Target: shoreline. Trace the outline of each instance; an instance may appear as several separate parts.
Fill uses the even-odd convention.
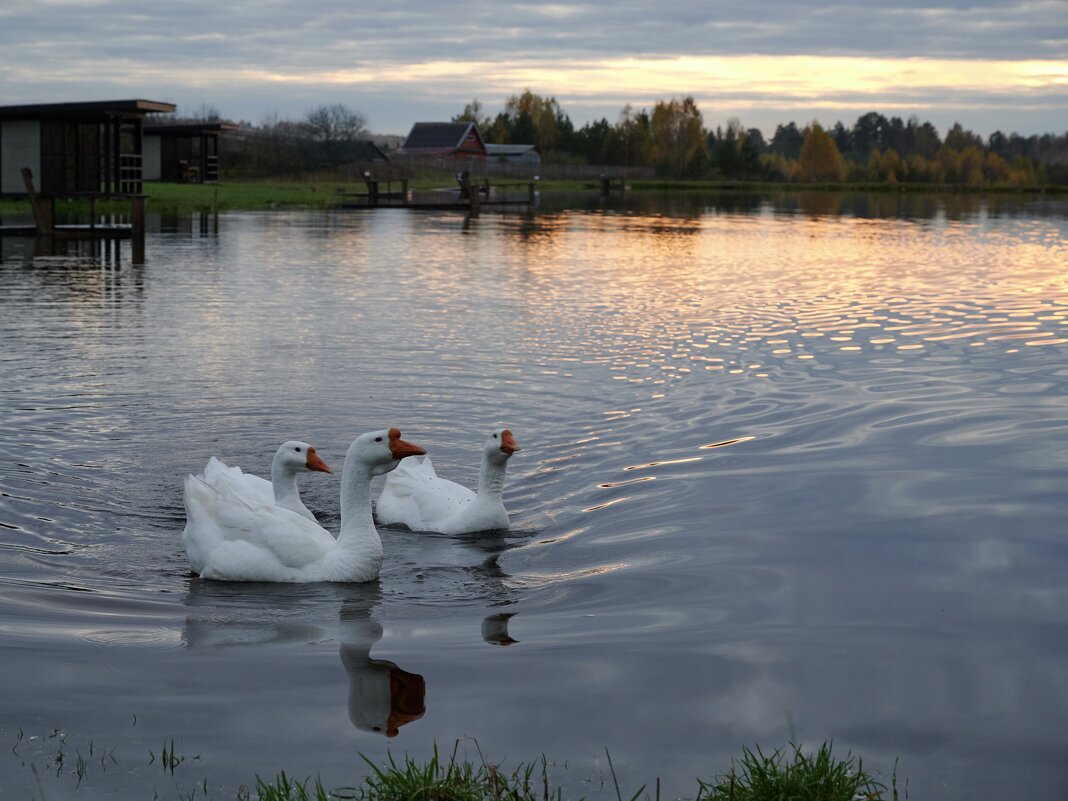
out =
[[[363,183],[340,177],[303,176],[295,179],[225,181],[215,184],[191,184],[147,183],[145,189],[149,208],[157,211],[180,212],[257,211],[263,210],[332,208],[341,205],[345,193],[358,192],[364,189]],[[942,184],[838,183],[793,183],[771,182],[658,180],[634,180],[627,185],[627,193],[714,193],[758,195],[784,192],[801,193],[905,195],[1010,196],[1059,197],[1068,195],[1068,186],[992,186],[966,187]],[[596,192],[599,186],[594,181],[539,181],[539,192]],[[449,176],[425,175],[412,179],[411,188],[417,191],[428,191],[449,186]],[[29,200],[0,199],[0,215],[30,213]],[[97,210],[102,213],[124,213],[128,208],[128,200],[97,201]],[[76,213],[88,209],[88,201],[57,199],[56,211]]]

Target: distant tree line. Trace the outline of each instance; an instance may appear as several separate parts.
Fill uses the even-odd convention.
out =
[[[861,182],[946,184],[969,187],[1068,184],[1068,133],[1024,136],[996,131],[985,140],[957,123],[942,137],[932,123],[870,112],[848,127],[841,121],[826,129],[815,121],[800,128],[794,121],[778,125],[768,141],[758,128],[747,128],[735,117],[711,129],[691,96],[657,101],[651,110],[624,106],[614,124],[603,118],[576,128],[557,100],[527,91],[507,98],[502,110],[491,118],[477,99],[468,104],[452,120],[475,122],[487,143],[536,145],[544,162],[651,167],[663,178],[801,182]],[[364,115],[342,104],[320,105],[295,121],[273,115],[256,126],[242,121],[239,131],[222,138],[220,166],[228,176],[262,176],[333,168],[355,161],[368,134]],[[161,115],[151,122],[219,121],[221,116],[215,107],[202,106],[192,118]]]
[[[239,130],[222,137],[220,147],[220,168],[230,177],[257,177],[326,169],[352,162],[360,152],[368,135],[365,116],[343,104],[319,105],[309,111],[300,120],[288,120],[276,115],[269,116],[258,126],[246,121],[239,122]],[[217,122],[223,119],[215,107],[203,106],[191,117],[168,115],[150,115],[149,124],[177,124],[193,122]]]
[[[873,113],[863,114],[850,128],[840,121],[826,129],[814,121],[802,128],[793,122],[778,125],[769,142],[757,128],[746,128],[736,117],[713,129],[707,128],[693,97],[657,101],[652,110],[624,107],[614,125],[605,118],[577,129],[557,101],[527,91],[509,98],[495,118],[484,115],[481,103],[475,99],[452,119],[475,121],[487,142],[535,144],[546,162],[654,167],[664,178],[838,182],[932,183],[965,186],[1029,186],[1050,183],[1068,184],[1068,133],[1029,136],[996,132],[986,140],[956,123],[943,138],[931,123]]]

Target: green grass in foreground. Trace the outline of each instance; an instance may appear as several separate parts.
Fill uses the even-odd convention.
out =
[[[757,746],[755,752],[744,746],[741,761],[732,763],[730,770],[709,783],[699,780],[698,801],[769,801],[776,798],[785,801],[853,801],[857,799],[882,799],[887,788],[864,769],[861,760],[848,753],[844,759],[837,759],[832,755],[830,743],[824,743],[814,755],[805,755],[798,746],[792,746],[792,760],[783,748],[766,755]],[[895,769],[892,779],[892,799],[898,800]]]
[[[458,741],[449,760],[441,761],[436,746],[431,760],[421,764],[406,756],[399,764],[391,755],[386,766],[378,766],[365,758],[372,772],[360,786],[327,791],[318,778],[295,781],[283,772],[269,782],[257,777],[255,795],[240,795],[241,801],[334,801],[341,798],[362,801],[563,801],[562,789],[550,785],[547,760],[521,766],[507,773],[482,758],[479,764],[457,760]],[[797,745],[768,754],[743,747],[743,757],[712,781],[697,780],[696,801],[856,801],[862,799],[898,801],[895,765],[889,797],[886,786],[864,769],[861,760],[848,753],[843,760],[833,757],[831,743],[823,743],[815,754],[805,755]],[[617,801],[652,799],[645,786],[624,798],[609,755],[608,760]],[[658,781],[654,801],[660,801]]]

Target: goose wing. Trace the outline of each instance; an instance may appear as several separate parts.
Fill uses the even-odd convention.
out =
[[[388,474],[377,508],[379,519],[383,524],[403,523],[413,530],[438,530],[443,523],[475,499],[475,493],[463,486],[438,477],[428,456],[420,462],[407,458],[394,470]]]
[[[240,489],[224,484],[209,485],[203,478],[191,476],[186,481],[185,493],[187,524],[183,535],[191,564],[199,573],[214,567],[213,572],[218,573],[220,558],[229,563],[226,573],[228,579],[241,572],[241,564],[247,565],[247,580],[271,580],[267,565],[274,565],[280,570],[298,570],[321,559],[336,543],[332,535],[313,521],[282,507],[248,500],[240,494]]]

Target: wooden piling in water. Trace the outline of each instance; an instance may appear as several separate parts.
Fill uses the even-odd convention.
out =
[[[607,196],[613,191],[617,191],[621,193],[625,191],[625,182],[623,177],[613,176],[603,174],[599,177],[600,187],[600,192],[602,196]]]
[[[145,215],[146,196],[141,193],[112,195],[100,192],[76,193],[73,197],[84,198],[89,201],[90,219],[88,224],[55,224],[55,200],[52,196],[39,194],[34,186],[32,169],[24,166],[20,171],[34,220],[34,226],[0,226],[0,236],[36,236],[38,240],[34,251],[39,255],[55,254],[57,240],[75,240],[103,242],[107,244],[128,238],[132,240],[133,262],[140,265],[144,261],[146,220]],[[108,197],[117,197],[130,200],[131,205],[130,224],[98,224],[96,209],[96,200]]]

